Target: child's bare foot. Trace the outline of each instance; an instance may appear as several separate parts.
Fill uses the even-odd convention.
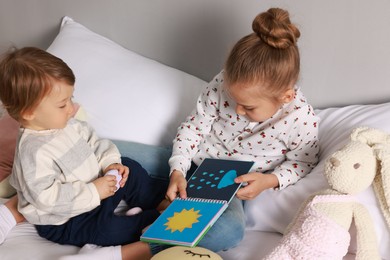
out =
[[[122,259],[125,260],[136,260],[134,259],[141,260],[147,260],[151,259],[152,255],[150,248],[148,243],[138,241],[133,243],[124,245],[121,247]]]

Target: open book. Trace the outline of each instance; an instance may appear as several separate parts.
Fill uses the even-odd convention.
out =
[[[242,184],[234,183],[234,180],[237,176],[248,173],[254,162],[216,159],[205,159],[199,166],[190,178],[187,184],[187,199],[176,198],[168,207],[144,233],[141,237],[141,241],[195,247],[201,239],[224,211]]]

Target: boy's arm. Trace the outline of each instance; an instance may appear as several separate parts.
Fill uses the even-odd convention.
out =
[[[88,143],[92,149],[98,161],[100,168],[102,171],[112,164],[121,163],[121,156],[119,151],[115,144],[108,139],[102,138],[99,137],[94,129],[86,122],[78,121],[77,129],[83,137]]]
[[[13,173],[14,176],[12,185],[15,186],[20,194],[19,199],[19,210],[28,220],[35,224],[40,222],[50,224],[66,219],[91,210],[100,204],[100,197],[95,185],[92,182],[88,183],[81,180],[77,180],[70,182],[66,182],[65,177],[60,168],[52,162],[55,162],[43,152],[39,152],[29,158],[23,157],[24,163],[15,163]],[[33,164],[26,162],[26,160],[30,160]]]

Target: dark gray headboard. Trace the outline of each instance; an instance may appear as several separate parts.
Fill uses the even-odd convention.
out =
[[[229,50],[238,39],[250,32],[251,23],[256,14],[274,6],[288,9],[293,22],[297,23],[303,35],[299,41],[302,58],[302,70],[300,84],[310,101],[317,107],[324,107],[337,105],[375,103],[390,101],[390,1],[386,0],[365,1],[347,0],[301,0],[297,1],[257,0],[0,0],[0,43],[3,47],[12,42],[19,47],[30,45],[46,48],[54,38],[59,28],[61,18],[67,15],[95,31],[138,53],[207,80],[211,79],[221,68]]]

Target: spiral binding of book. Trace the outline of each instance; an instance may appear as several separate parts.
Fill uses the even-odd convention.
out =
[[[223,200],[210,199],[198,198],[176,198],[177,200],[192,201],[200,202],[215,203],[227,203],[227,201]]]

